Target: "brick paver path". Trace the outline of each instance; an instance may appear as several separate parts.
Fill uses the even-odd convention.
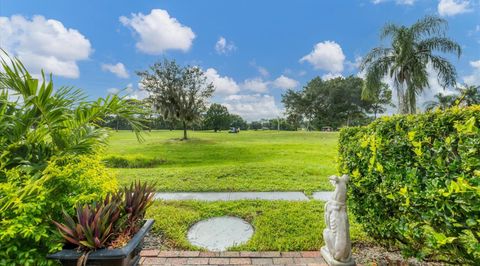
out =
[[[327,266],[320,253],[316,251],[292,252],[234,252],[230,251],[226,252],[210,252],[188,251],[170,251],[148,250],[141,251],[141,257],[140,265],[282,265]]]

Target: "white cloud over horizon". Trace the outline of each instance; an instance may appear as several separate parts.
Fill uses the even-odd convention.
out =
[[[473,69],[473,72],[469,75],[464,76],[462,81],[468,85],[473,85],[480,86],[480,60],[476,60],[478,61],[470,61],[470,65]]]
[[[122,78],[129,78],[129,74],[124,65],[125,64],[118,62],[120,63],[114,64],[102,64],[101,67],[103,71],[107,71],[112,73],[116,75],[117,77]]]
[[[260,93],[264,93],[268,91],[269,86],[269,82],[267,81],[265,81],[261,78],[255,78],[251,79],[245,79],[241,85],[241,88],[247,90],[254,92]]]
[[[215,45],[215,49],[217,53],[218,54],[222,55],[226,55],[236,50],[236,47],[233,42],[229,41],[227,41],[227,39],[222,36],[218,39],[218,40]]]
[[[81,75],[78,65],[78,61],[87,60],[93,51],[89,40],[76,29],[66,28],[60,21],[52,19],[46,19],[45,17],[38,15],[33,16],[31,20],[21,15],[14,15],[10,17],[0,17],[0,45],[9,55],[18,57],[33,74],[39,74],[42,69],[48,74],[52,73],[56,75],[68,78],[77,78]]]
[[[437,7],[438,13],[442,16],[452,16],[473,11],[471,7],[471,4],[469,0],[440,0]]]
[[[184,52],[188,51],[191,47],[194,39],[196,36],[190,27],[183,25],[175,18],[171,17],[166,10],[158,9],[152,9],[149,15],[140,14],[131,13],[131,19],[124,16],[119,17],[120,22],[125,26],[132,29],[139,37],[136,46],[139,50],[147,54],[157,55],[161,54],[168,50],[180,50]]]
[[[308,62],[313,65],[315,69],[323,70],[334,73],[339,73],[343,71],[344,67],[345,56],[341,47],[339,44],[333,41],[327,41],[317,43],[311,52],[300,59],[299,62]]]
[[[235,80],[227,76],[220,76],[216,69],[212,68],[208,68],[205,72],[208,82],[212,82],[215,88],[215,94],[226,95],[234,94],[240,91],[240,87]]]
[[[265,119],[274,118],[282,115],[282,110],[276,105],[274,97],[272,95],[262,94],[237,94],[235,95],[231,95],[225,98],[221,103],[226,106],[231,113],[237,114],[241,116],[248,121],[254,121],[265,118]]]

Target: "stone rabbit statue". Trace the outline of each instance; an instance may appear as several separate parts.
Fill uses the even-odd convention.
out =
[[[355,265],[355,263],[351,256],[351,245],[349,227],[349,222],[347,212],[346,204],[347,184],[349,180],[349,175],[344,175],[340,177],[334,176],[329,177],[330,181],[335,187],[332,199],[327,202],[325,206],[325,217],[326,229],[324,229],[323,234],[325,245],[321,250],[322,255],[329,265]]]

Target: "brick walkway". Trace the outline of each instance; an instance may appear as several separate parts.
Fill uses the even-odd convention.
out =
[[[148,250],[143,250],[141,254],[142,258],[139,265],[282,265],[327,266],[320,254],[321,253],[316,251],[294,252],[210,252],[188,251],[170,251]]]

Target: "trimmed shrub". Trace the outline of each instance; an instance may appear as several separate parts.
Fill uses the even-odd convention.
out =
[[[152,158],[139,155],[127,156],[119,156],[114,155],[104,158],[103,160],[107,167],[116,168],[152,168],[164,163],[165,160],[157,158]]]
[[[341,131],[339,153],[339,173],[351,175],[349,190],[349,205],[356,218],[370,235],[381,240],[389,240],[399,246],[405,255],[428,259],[444,260],[454,263],[480,264],[480,105],[462,109],[458,108],[417,115],[383,117],[364,127],[346,128]]]
[[[107,170],[97,157],[85,156],[72,156],[53,159],[43,172],[30,172],[31,168],[21,166],[8,170],[3,170],[6,180],[0,181],[0,265],[49,265],[54,262],[45,259],[46,254],[59,250],[61,247],[59,235],[51,219],[61,220],[63,209],[73,215],[75,203],[89,203],[93,201],[102,199],[108,192],[114,192],[117,188],[117,181]]]

